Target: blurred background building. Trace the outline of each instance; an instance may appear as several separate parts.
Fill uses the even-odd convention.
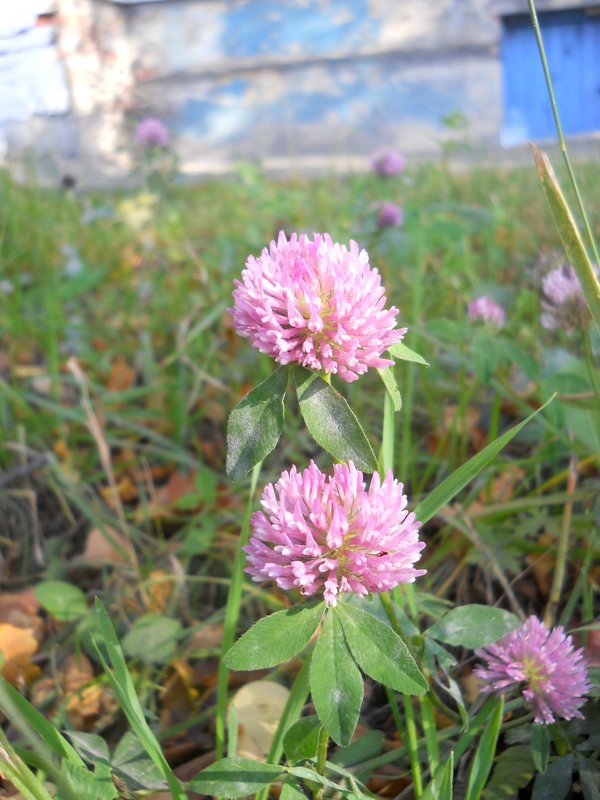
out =
[[[4,0],[0,5],[0,155],[14,163],[30,157],[44,175],[68,174],[89,183],[126,176],[130,168],[135,126],[146,116],[159,117],[170,130],[182,173],[200,174],[224,172],[239,159],[253,159],[268,169],[332,170],[364,167],[372,150],[389,145],[417,159],[455,150],[510,147],[554,137],[554,126],[525,0],[141,0]],[[566,133],[589,136],[600,130],[600,3],[583,0],[536,0]]]

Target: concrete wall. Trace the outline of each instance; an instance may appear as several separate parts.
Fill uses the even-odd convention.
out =
[[[124,175],[130,167],[131,135],[136,120],[148,114],[162,118],[171,130],[183,173],[226,171],[238,158],[253,158],[269,168],[359,168],[366,165],[371,151],[388,144],[415,157],[436,155],[454,135],[442,120],[458,113],[465,118],[466,128],[456,135],[479,147],[498,146],[502,121],[501,72],[499,57],[500,15],[527,12],[526,0],[241,0],[58,0],[59,47],[70,78],[71,112],[63,117],[36,119],[37,126],[14,125],[11,134],[14,145],[35,144],[41,128],[50,131],[44,140],[55,144],[56,171],[69,171],[89,178]],[[537,0],[538,11],[597,5],[583,0]]]

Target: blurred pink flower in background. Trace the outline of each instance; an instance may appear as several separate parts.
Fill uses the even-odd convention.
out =
[[[469,319],[474,321],[479,320],[490,323],[499,328],[503,327],[506,320],[506,316],[503,308],[489,297],[484,295],[469,303],[467,308]]]
[[[250,566],[245,569],[256,582],[272,578],[282,590],[297,588],[307,597],[323,591],[327,606],[336,606],[339,593],[351,592],[363,595],[372,592],[384,592],[401,583],[410,583],[427,571],[413,568],[426,544],[418,539],[419,523],[407,508],[407,500],[401,484],[388,472],[384,481],[375,473],[367,490],[361,472],[351,463],[334,465],[332,477],[322,473],[313,462],[300,474],[295,467],[283,472],[275,485],[267,484],[261,500],[263,511],[254,513],[251,520],[253,535],[245,549]]]
[[[147,117],[139,122],[135,132],[135,141],[137,145],[143,148],[167,148],[170,142],[170,133],[162,121],[154,117]]]
[[[376,174],[387,177],[392,177],[402,172],[405,168],[405,158],[398,152],[390,148],[384,148],[374,153],[372,157],[372,169]]]
[[[542,280],[542,287],[546,300],[542,300],[542,306],[543,312],[540,319],[542,326],[549,330],[563,328],[568,332],[572,332],[583,323],[586,310],[586,304],[582,289],[574,269],[571,265],[563,265],[547,273]]]
[[[483,682],[482,693],[502,693],[523,683],[522,694],[535,716],[533,720],[537,723],[553,723],[557,717],[569,720],[575,717],[584,718],[579,709],[585,702],[583,695],[591,689],[582,649],[575,650],[571,637],[559,626],[550,631],[534,616],[530,616],[525,623],[493,644],[475,651],[476,655],[485,661],[487,665],[477,667],[473,673]]]
[[[230,310],[236,330],[262,352],[271,356],[280,364],[296,363],[313,370],[336,374],[346,381],[354,381],[369,368],[383,367],[394,363],[381,357],[385,350],[403,338],[407,328],[395,328],[397,308],[385,309],[386,297],[378,271],[369,265],[368,253],[351,240],[349,248],[333,242],[328,234],[315,234],[312,240],[305,235],[292,234],[289,241],[282,231],[277,240],[264,249],[259,258],[249,257],[240,282],[235,280],[234,307]]]
[[[389,227],[394,227],[402,225],[404,218],[404,213],[401,207],[391,202],[385,202],[380,206],[377,218],[377,227],[381,229]]]

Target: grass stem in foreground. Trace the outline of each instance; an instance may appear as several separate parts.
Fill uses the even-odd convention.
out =
[[[319,735],[316,770],[320,775],[324,776],[326,767],[329,737],[327,731],[324,727],[321,727]],[[314,793],[314,800],[321,800],[324,788],[321,784]]]
[[[568,153],[554,92],[552,80],[546,55],[536,10],[534,0],[528,0],[530,14],[546,82],[560,146],[582,219],[593,255],[596,264],[600,264],[600,260],[593,233]]]
[[[573,504],[572,496],[576,490],[577,481],[576,456],[572,455],[570,459],[566,490],[571,499],[566,502],[564,507],[556,560],[550,593],[544,616],[544,622],[549,629],[554,624],[555,610],[561,598],[568,556],[570,533],[572,520]],[[568,437],[572,441],[572,434]]]
[[[252,512],[253,500],[262,464],[260,461],[252,470],[248,502],[240,534],[227,600],[223,635],[217,680],[217,698],[215,720],[215,760],[223,759],[225,747],[225,722],[229,672],[223,663],[225,655],[232,645],[235,638],[241,599],[245,554],[242,548],[247,544],[250,530],[250,517]]]
[[[409,754],[413,779],[414,793],[415,800],[421,798],[423,790],[421,768],[418,756],[418,739],[413,706],[411,697],[407,695],[402,695],[405,717],[405,725],[409,746]]]
[[[425,737],[430,772],[433,776],[440,763],[440,754],[438,740],[432,701],[431,692],[419,697],[421,716],[421,721]]]

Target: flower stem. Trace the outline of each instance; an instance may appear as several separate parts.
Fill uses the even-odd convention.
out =
[[[402,640],[415,660],[419,660],[419,655],[415,650],[411,642],[406,640],[400,625],[391,599],[388,593],[382,593],[379,595],[384,610],[393,630]],[[455,721],[461,719],[453,710],[448,708],[440,699],[432,689],[429,694],[430,700],[438,709],[442,713]],[[428,677],[428,671],[423,669],[425,675]]]
[[[217,679],[217,697],[215,717],[215,746],[216,760],[223,758],[225,747],[225,719],[226,713],[229,671],[224,665],[224,657],[234,641],[239,615],[242,589],[245,554],[242,548],[247,544],[250,528],[250,518],[252,510],[253,500],[262,464],[260,461],[253,469],[251,475],[251,482],[248,501],[237,548],[226,605],[223,637]]]
[[[553,86],[535,6],[534,0],[528,0],[530,14],[547,86],[556,128],[561,150],[583,222],[589,243],[591,247],[595,263],[600,265],[600,260],[593,233],[584,205],[568,153],[554,93]]]
[[[316,770],[320,775],[324,776],[326,767],[329,738],[328,734],[325,728],[321,727],[319,735]],[[321,800],[324,788],[321,784],[314,792],[314,800]]]
[[[309,693],[309,672],[310,658],[306,658],[297,675],[291,689],[290,694],[278,723],[267,757],[267,762],[271,764],[279,763],[283,750],[283,738],[290,726],[299,719],[301,713]],[[269,794],[269,786],[257,794],[257,800],[268,800]]]
[[[415,800],[421,797],[423,787],[421,770],[418,753],[418,740],[413,707],[411,697],[405,694],[402,695],[405,721],[403,726],[392,692],[386,686],[386,691],[397,726],[405,729],[408,742],[408,750],[413,778],[414,794]],[[383,607],[392,627],[395,632],[410,649],[406,642],[390,597],[387,593],[381,593],[380,596]]]
[[[380,472],[384,480],[388,469],[393,471],[394,459],[394,432],[395,426],[394,413],[394,406],[391,398],[386,390],[384,396],[384,405],[382,435],[382,440],[380,456]]]
[[[408,695],[402,694],[405,717],[405,725],[409,747],[409,755],[413,779],[414,793],[415,800],[419,800],[423,791],[423,787],[421,769],[418,754],[418,740],[413,707],[411,698]]]
[[[432,691],[427,694],[419,697],[421,716],[421,722],[425,736],[430,772],[433,776],[440,762],[440,754],[432,700],[431,699]]]
[[[394,631],[402,640],[406,644],[405,638],[396,614],[394,609],[392,600],[387,592],[382,592],[379,596],[383,607],[391,626]]]
[[[556,608],[560,600],[564,581],[568,556],[570,532],[573,508],[573,501],[572,497],[575,492],[577,482],[576,455],[571,455],[567,480],[566,492],[569,498],[565,503],[564,508],[556,561],[550,593],[544,617],[544,622],[548,628],[553,624]],[[572,434],[569,434],[569,439],[572,440]]]

